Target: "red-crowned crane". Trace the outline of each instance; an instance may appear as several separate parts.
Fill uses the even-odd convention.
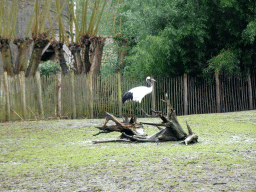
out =
[[[129,101],[133,101],[141,103],[141,101],[146,95],[151,93],[153,89],[152,81],[157,81],[152,78],[152,77],[149,76],[146,78],[147,86],[139,86],[131,89],[123,94],[122,98],[122,102],[124,103]],[[139,108],[143,111],[144,111],[141,107]]]

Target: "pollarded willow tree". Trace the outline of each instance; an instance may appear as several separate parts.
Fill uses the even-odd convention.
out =
[[[42,52],[45,47],[49,42],[51,38],[56,36],[51,29],[55,23],[55,22],[60,16],[62,10],[67,2],[67,0],[55,0],[56,13],[56,17],[52,20],[50,16],[50,10],[53,4],[52,0],[47,0],[43,1],[39,0],[34,0],[34,5],[31,17],[28,23],[27,32],[25,38],[16,38],[16,26],[19,3],[23,3],[19,0],[15,0],[11,1],[11,7],[9,1],[10,0],[4,0],[0,2],[0,50],[2,55],[3,61],[3,66],[4,70],[10,75],[19,74],[20,71],[25,71],[26,77],[35,75],[36,72],[41,59]],[[12,59],[12,56],[10,46],[10,42],[17,46],[18,50],[17,59]],[[29,53],[30,51],[31,44],[33,44],[31,58]],[[47,29],[46,25],[46,21],[48,21],[50,26]],[[57,2],[62,2],[62,7],[58,6]],[[51,31],[52,35],[50,36]]]
[[[25,38],[16,38],[15,31],[17,16],[17,11],[20,0],[14,0],[10,9],[9,5],[9,0],[5,0],[0,2],[1,8],[0,14],[1,30],[1,50],[4,62],[4,71],[7,71],[9,75],[17,74],[21,71],[25,71],[26,77],[34,76],[38,68],[43,50],[51,44],[55,51],[57,60],[61,67],[64,75],[69,71],[63,55],[63,45],[66,44],[69,48],[75,61],[74,64],[74,69],[77,74],[92,72],[94,74],[100,74],[101,61],[106,38],[100,37],[98,31],[106,26],[106,22],[102,22],[102,16],[109,21],[114,17],[115,9],[114,7],[120,3],[120,0],[114,0],[110,3],[106,0],[95,0],[91,1],[87,0],[83,1],[77,0],[57,0],[53,1],[49,0],[34,0],[34,6],[28,25],[26,36]],[[9,45],[11,40],[18,48],[18,57],[15,64],[12,61]],[[63,12],[62,11],[65,6],[67,6],[70,14],[68,15],[69,31],[65,28],[62,16]],[[58,25],[58,36],[54,33],[52,28],[54,25]],[[52,13],[51,13],[53,6],[55,9],[56,17],[52,19]],[[109,29],[113,27],[112,23],[105,28]],[[32,55],[28,54],[30,50],[32,44]]]
[[[3,0],[0,3],[0,26],[1,24],[0,31],[0,51],[2,55],[4,72],[5,70],[9,75],[13,75],[13,65],[12,61],[10,45],[10,41],[16,37],[15,31],[15,27],[17,19],[18,0],[13,1],[11,5],[11,7],[9,10],[9,4],[8,0],[5,1]]]
[[[35,3],[33,13],[31,17],[30,24],[32,24],[32,28],[30,27],[31,25],[29,25],[27,35],[28,36],[32,29],[33,48],[32,54],[30,60],[29,65],[26,71],[26,76],[34,76],[38,68],[43,50],[50,40],[50,32],[52,27],[55,23],[56,20],[60,17],[62,9],[63,9],[67,1],[56,0],[55,3],[56,12],[57,14],[52,23],[49,14],[50,16],[50,9],[53,2],[50,0],[41,1],[39,0],[35,0]],[[46,20],[48,19],[51,25],[48,30],[47,28],[46,30]],[[59,27],[62,31],[59,33],[63,32],[61,19],[59,19]],[[56,45],[53,49],[57,50],[59,46],[53,43],[51,44]],[[52,38],[54,39],[55,34],[52,31]],[[62,6],[60,8],[60,2],[62,2]],[[57,55],[61,54],[57,52]]]
[[[69,22],[71,31],[74,29],[74,36],[71,32],[71,40],[67,43],[69,48],[72,53],[74,60],[74,67],[77,74],[92,72],[92,74],[99,74],[100,72],[101,61],[102,57],[104,44],[106,39],[102,37],[97,36],[101,19],[104,12],[106,8],[107,0],[100,0],[88,1],[90,0],[82,1],[77,1],[71,0],[70,6],[70,10],[71,14]]]
[[[71,0],[70,7],[70,12],[72,13],[70,19],[70,31],[74,28],[74,36],[71,32],[71,42],[69,42],[69,47],[71,51],[75,61],[74,67],[77,74],[86,73],[90,72],[96,75],[100,73],[101,62],[103,53],[103,49],[105,44],[106,38],[99,36],[99,34],[107,36],[104,30],[109,31],[107,35],[116,37],[116,32],[115,30],[117,18],[117,13],[120,9],[120,4],[123,0],[97,0],[89,1]]]
[[[69,38],[66,32],[66,30],[62,19],[60,16],[64,7],[63,4],[65,5],[67,2],[67,0],[55,0],[55,8],[57,16],[58,22],[58,33],[59,31],[58,37],[58,41],[56,38],[54,33],[51,28],[51,30],[52,36],[51,45],[54,49],[56,56],[57,63],[59,64],[62,70],[62,72],[64,75],[68,73],[69,71],[69,69],[65,60],[64,55],[63,44],[66,42],[68,42],[68,38]],[[49,21],[51,25],[51,21],[49,19]]]
[[[122,29],[123,20],[122,9],[124,5],[121,4],[123,4],[123,0],[120,0],[117,2],[118,6],[116,7],[113,24],[114,26],[114,34],[113,39],[116,43],[118,48],[117,53],[117,57],[116,72],[119,72],[123,70],[125,66],[125,60],[128,53],[129,44],[132,38],[134,37],[131,35],[123,34]],[[118,12],[121,12],[121,14],[118,14]]]

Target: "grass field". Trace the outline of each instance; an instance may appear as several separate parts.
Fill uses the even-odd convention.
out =
[[[0,191],[131,191],[256,191],[256,110],[230,113],[181,116],[177,118],[186,132],[185,125],[187,120],[193,130],[199,137],[199,143],[191,146],[180,145],[176,142],[154,143],[116,143],[92,144],[92,140],[104,140],[116,138],[120,133],[101,134],[95,137],[92,135],[98,132],[95,126],[103,125],[104,119],[91,120],[87,119],[81,120],[68,120],[17,122],[0,123]],[[144,126],[147,133],[151,135],[157,132],[157,128],[150,126]],[[149,119],[138,118],[138,122],[161,122],[159,118]]]

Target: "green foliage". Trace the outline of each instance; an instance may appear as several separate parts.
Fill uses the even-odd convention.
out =
[[[116,71],[117,65],[116,66],[117,61],[117,57],[115,53],[116,51],[117,53],[117,47],[116,43],[110,40],[105,41],[104,52],[102,60],[101,71],[101,75],[105,76],[111,74],[112,74]]]
[[[239,61],[236,54],[232,50],[228,49],[222,49],[220,53],[219,54],[208,61],[210,67],[206,68],[205,72],[208,72],[209,70],[213,70],[217,72],[219,74],[220,71],[224,72],[225,75],[230,76],[234,74],[238,74],[239,70],[238,64],[239,66]]]
[[[148,74],[161,75],[165,69],[162,69],[165,67],[165,63],[168,62],[169,54],[168,50],[170,49],[168,42],[165,38],[156,36],[147,36],[144,40],[140,41],[137,46],[134,47],[132,51],[130,56],[127,58],[127,62],[131,65],[126,66],[124,71],[124,75],[134,77],[138,77],[142,78],[148,75]],[[170,70],[166,71],[166,74],[172,70],[170,67]]]
[[[140,76],[150,73],[154,75],[169,76],[176,76],[185,73],[192,75],[200,75],[205,71],[209,70],[209,63],[219,60],[219,65],[230,75],[236,75],[239,70],[242,74],[249,69],[256,68],[256,43],[255,39],[256,29],[255,18],[256,10],[253,1],[223,0],[208,1],[202,0],[177,0],[173,1],[161,0],[156,2],[152,0],[145,1],[141,0],[123,0],[121,16],[123,17],[122,32],[126,35],[134,37],[136,43],[131,49],[125,69],[125,74],[131,76],[131,75]],[[218,58],[228,55],[221,50],[232,47],[232,57],[224,62]]]
[[[249,22],[246,28],[243,32],[242,36],[244,40],[247,44],[253,44],[255,42],[256,30],[256,20],[252,20],[254,21]]]
[[[38,70],[40,71],[40,75],[43,76],[47,76],[55,74],[59,71],[61,71],[61,67],[57,64],[59,63],[49,60],[45,62],[39,64]]]
[[[145,1],[141,0],[133,0],[129,1],[125,0],[122,5],[122,10],[121,15],[123,18],[122,33],[132,36],[136,37],[137,41],[145,39],[147,35],[157,35],[160,31],[164,29],[167,24],[172,20],[172,16],[175,15],[175,10],[172,9],[174,2],[163,0],[156,1],[152,0]]]
[[[146,2],[145,3],[135,0],[137,8],[134,8],[134,14],[129,9],[125,15],[129,20],[123,25],[125,26],[130,25],[126,32],[132,34],[136,34],[137,45],[133,47],[128,60],[129,65],[125,68],[125,74],[130,75],[135,74],[138,76],[145,76],[145,74],[150,74],[166,76],[176,76],[185,73],[198,73],[203,62],[202,60],[205,56],[205,41],[209,38],[206,29],[207,16],[204,14],[207,10],[205,6],[197,6],[192,2],[175,1],[169,2],[162,0],[159,4],[152,1]],[[142,12],[138,7],[140,4],[144,9]]]

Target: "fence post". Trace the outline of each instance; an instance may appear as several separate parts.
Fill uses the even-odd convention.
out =
[[[121,79],[121,74],[122,73],[118,72],[118,98],[119,112],[119,117],[122,117],[122,94]]]
[[[26,88],[25,83],[25,72],[23,71],[21,71],[19,75],[21,87],[21,91],[22,107],[23,117],[25,120],[27,116],[27,112],[26,108],[27,110],[26,103],[26,91],[25,86]]]
[[[10,105],[9,92],[8,77],[7,72],[4,72],[4,82],[5,98],[5,103],[6,101],[5,106],[5,112],[6,114],[5,119],[6,117],[5,121],[9,121],[10,119]]]
[[[167,93],[165,93],[165,101],[167,105],[167,116],[169,116],[171,112],[171,110],[173,107],[171,105],[170,100]]]
[[[153,90],[152,91],[152,100],[151,107],[154,111],[156,107],[156,100],[155,87],[155,83],[156,82],[152,81]]]
[[[184,115],[188,115],[188,86],[187,85],[188,77],[186,73],[184,73],[184,78],[183,76],[184,82]]]
[[[40,114],[43,119],[44,117],[44,111],[43,107],[42,94],[42,89],[41,82],[40,73],[38,70],[35,75],[36,77],[36,81],[38,89],[38,96],[39,104]]]
[[[62,89],[61,91],[62,87],[62,79],[61,72],[57,72],[57,118],[59,118],[60,120],[61,116],[62,102],[61,103],[62,95]]]
[[[91,71],[88,75],[89,79],[89,92],[90,102],[89,106],[90,110],[90,117],[92,120],[93,116],[93,104],[94,106],[93,99],[93,75]]]
[[[74,77],[74,71],[70,71],[70,75],[71,91],[71,98],[72,114],[72,118],[75,119],[76,119],[76,105],[75,96],[75,92]]]
[[[221,112],[220,107],[220,84],[219,77],[219,73],[216,69],[215,74],[216,88],[216,95],[217,109],[217,113],[220,113]]]
[[[249,99],[249,109],[252,110],[253,110],[253,99],[251,98],[253,98],[252,94],[252,90],[251,77],[249,73],[248,76],[248,85]]]

